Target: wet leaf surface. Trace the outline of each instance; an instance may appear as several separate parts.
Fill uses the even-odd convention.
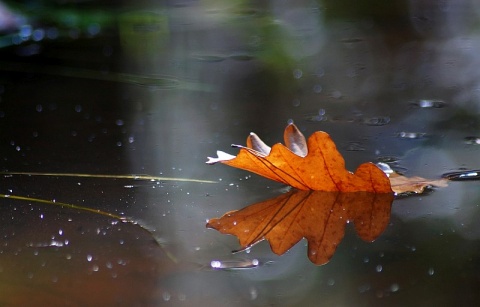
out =
[[[393,200],[393,193],[384,193],[380,194],[365,192],[343,193],[337,192],[309,191],[293,190],[275,198],[254,204],[240,210],[229,212],[220,218],[210,219],[206,227],[215,229],[224,234],[231,234],[237,236],[243,249],[248,248],[264,239],[268,240],[273,252],[279,255],[283,254],[303,238],[308,240],[308,257],[314,264],[321,265],[327,263],[334,254],[344,235],[346,222],[353,222],[357,233],[365,241],[370,242],[376,239],[387,227],[390,217],[391,204]]]

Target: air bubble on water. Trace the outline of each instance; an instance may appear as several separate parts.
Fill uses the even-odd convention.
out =
[[[42,29],[37,29],[33,31],[32,36],[33,40],[38,42],[39,41],[43,40],[45,36],[45,31]]]
[[[166,291],[164,293],[163,291],[162,297],[164,301],[169,301],[171,297],[170,293]]]
[[[99,24],[97,23],[91,23],[93,24],[89,24],[87,28],[87,31],[90,36],[94,36],[100,33],[101,28]]]
[[[399,284],[395,283],[390,286],[390,291],[392,292],[396,292],[400,289]]]
[[[342,93],[340,91],[336,90],[332,92],[331,96],[336,99],[338,99],[342,97]]]
[[[318,68],[315,73],[316,76],[319,77],[323,77],[325,73],[324,69],[322,68]]]
[[[358,289],[359,293],[363,293],[368,291],[369,289],[370,291],[371,286],[369,284],[365,284],[358,287]]]
[[[446,106],[446,104],[444,101],[440,100],[422,99],[421,99],[416,102],[413,104],[421,108],[442,108]]]
[[[290,125],[294,123],[294,120],[292,119],[288,119],[287,121],[287,125]]]
[[[303,71],[299,69],[295,69],[293,72],[293,75],[295,79],[300,79],[303,75]]]
[[[322,89],[323,89],[321,85],[317,84],[313,86],[313,91],[318,94],[319,93],[321,93]]]
[[[364,124],[371,126],[382,126],[387,125],[390,121],[390,117],[386,116],[376,116],[378,117],[365,118],[362,120]]]
[[[422,138],[426,136],[426,133],[414,132],[408,132],[402,131],[397,134],[397,137],[404,139],[418,139]]]
[[[32,32],[32,26],[28,24],[24,24],[26,25],[22,25],[19,30],[19,36],[24,40],[26,40],[31,36]]]
[[[253,300],[257,299],[258,296],[258,292],[256,288],[252,287],[249,290],[250,295],[250,299]]]
[[[469,137],[465,137],[464,140],[465,144],[472,145],[480,145],[480,137],[474,136],[467,136]]]

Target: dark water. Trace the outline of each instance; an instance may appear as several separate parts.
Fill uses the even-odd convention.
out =
[[[206,158],[219,150],[237,154],[230,144],[243,144],[248,132],[255,131],[268,145],[282,141],[283,129],[292,119],[306,136],[320,129],[329,133],[346,159],[347,169],[354,170],[360,163],[384,161],[403,174],[436,179],[449,172],[479,168],[480,109],[478,3],[467,1],[395,1],[391,3],[333,1],[252,4],[241,2],[182,1],[113,3],[106,1],[77,2],[8,3],[9,11],[0,5],[0,151],[2,178],[1,199],[0,305],[52,305],[295,306],[474,305],[478,303],[480,218],[478,181],[455,181],[425,194],[395,199],[392,205],[390,224],[374,243],[362,242],[350,224],[332,260],[321,267],[308,261],[306,242],[302,241],[282,256],[274,255],[265,241],[246,252],[231,254],[240,247],[236,238],[204,228],[207,220],[285,192],[283,185],[222,165],[205,165]],[[107,216],[54,203],[82,206],[116,215]],[[145,174],[154,178],[112,178],[124,174]],[[119,221],[115,216],[127,217],[139,224]],[[43,174],[31,176],[17,172]],[[228,270],[214,270],[219,265]]]

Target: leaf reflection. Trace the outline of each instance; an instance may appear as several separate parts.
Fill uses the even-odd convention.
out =
[[[224,234],[229,234],[237,236],[243,249],[248,248],[264,239],[268,240],[273,252],[279,255],[283,254],[303,238],[308,240],[308,257],[314,264],[321,265],[327,263],[333,255],[345,232],[345,224],[353,221],[357,234],[365,241],[370,242],[376,239],[385,229],[390,219],[391,205],[394,197],[392,193],[383,193],[355,192],[348,193],[334,192],[293,190],[275,198],[253,204],[240,210],[228,212],[220,218],[215,218],[208,221],[207,227],[215,229]]]

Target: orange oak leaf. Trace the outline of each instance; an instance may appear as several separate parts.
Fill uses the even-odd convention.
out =
[[[224,234],[231,234],[237,236],[243,249],[248,248],[264,239],[268,241],[274,253],[281,255],[292,247],[304,237],[308,243],[308,257],[314,264],[321,265],[327,263],[331,258],[344,235],[346,222],[353,222],[358,235],[364,240],[370,242],[376,239],[384,230],[387,226],[390,218],[391,205],[394,197],[392,193],[353,192],[353,193],[293,190],[275,198],[254,204],[240,210],[229,212],[219,218],[209,220],[206,226],[215,229]]]
[[[285,128],[284,137],[286,146],[279,143],[270,148],[255,134],[251,133],[247,140],[247,146],[232,145],[241,149],[236,157],[217,150],[217,158],[209,157],[207,163],[212,164],[219,162],[234,167],[250,171],[265,177],[291,186],[301,190],[338,191],[345,192],[357,192],[361,191],[379,193],[392,193],[390,182],[386,175],[374,163],[365,163],[360,165],[353,174],[345,169],[345,162],[342,156],[338,151],[335,144],[327,133],[318,131],[311,135],[307,142],[303,135],[293,123]]]

